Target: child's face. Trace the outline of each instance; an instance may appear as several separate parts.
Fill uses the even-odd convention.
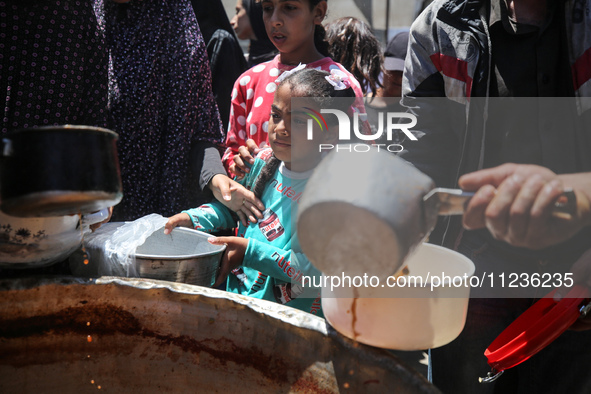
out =
[[[242,0],[237,0],[236,7],[235,6],[236,13],[232,19],[231,24],[238,38],[242,40],[253,39],[257,39],[251,27],[250,20],[245,8],[243,7]]]
[[[269,125],[269,143],[275,155],[279,160],[283,161],[288,169],[300,172],[306,171],[315,167],[321,159],[321,155],[319,150],[320,144],[329,141],[329,132],[326,130],[322,131],[319,127],[314,124],[313,135],[313,139],[308,141],[307,134],[307,124],[310,117],[302,111],[294,110],[292,113],[291,98],[297,96],[293,94],[289,83],[285,83],[277,89],[271,111],[271,115]]]
[[[322,1],[311,10],[309,0],[262,0],[263,18],[268,36],[273,43],[282,54],[288,54],[309,51],[310,47],[314,48],[314,33],[316,24],[321,24],[326,13],[326,2]]]

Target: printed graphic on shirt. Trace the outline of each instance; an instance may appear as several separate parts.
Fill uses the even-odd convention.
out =
[[[280,182],[276,179],[274,179],[270,182],[270,186],[282,195],[290,199],[295,203],[299,203],[301,197],[303,192],[298,192],[291,187]]]
[[[267,281],[268,275],[259,272],[256,280],[251,289],[252,294],[253,293],[258,292],[264,289],[266,281]]]
[[[204,230],[204,228],[201,224],[199,220],[199,215],[196,214],[198,213],[192,213],[194,214],[190,214],[190,216],[194,225],[194,229],[202,231]]]
[[[292,285],[291,283],[283,283],[274,286],[273,291],[276,301],[281,304],[286,304],[292,300],[298,297],[304,290],[303,286],[299,284]]]
[[[238,267],[231,271],[231,273],[235,275],[238,280],[242,285],[246,286],[247,276],[241,267]]]
[[[258,224],[261,231],[265,238],[270,242],[276,239],[280,236],[285,232],[284,228],[279,219],[276,213],[269,208],[267,208],[263,213],[263,217]]]

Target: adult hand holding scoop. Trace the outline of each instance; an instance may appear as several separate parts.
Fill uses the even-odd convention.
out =
[[[318,269],[328,275],[373,275],[384,278],[394,274],[401,268],[402,263],[413,250],[426,239],[436,224],[438,215],[462,215],[466,202],[474,195],[457,189],[437,189],[432,179],[401,158],[369,146],[367,152],[357,152],[345,149],[333,150],[319,165],[310,179],[300,203],[297,227],[302,249]],[[576,208],[573,192],[567,190],[564,194],[565,202],[555,205],[555,215],[568,218]]]

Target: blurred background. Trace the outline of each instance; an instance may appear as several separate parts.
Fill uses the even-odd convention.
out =
[[[368,23],[373,29],[374,33],[383,45],[400,30],[408,29],[415,18],[431,0],[328,0],[328,13],[326,22],[342,17],[351,16],[358,18]],[[222,0],[229,19],[233,17],[235,13],[236,0]],[[248,41],[241,41],[244,51],[248,46]]]

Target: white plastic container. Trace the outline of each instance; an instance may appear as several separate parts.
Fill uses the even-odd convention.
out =
[[[424,243],[418,247],[405,263],[408,268],[408,274],[398,279],[399,284],[423,281],[422,286],[389,287],[383,279],[377,287],[338,287],[331,290],[330,285],[322,288],[322,306],[326,320],[338,331],[345,336],[365,344],[383,348],[402,350],[421,350],[443,346],[457,337],[464,327],[470,294],[469,279],[474,273],[475,267],[471,260],[457,252],[435,245]],[[390,279],[390,283],[394,283],[394,279]]]

